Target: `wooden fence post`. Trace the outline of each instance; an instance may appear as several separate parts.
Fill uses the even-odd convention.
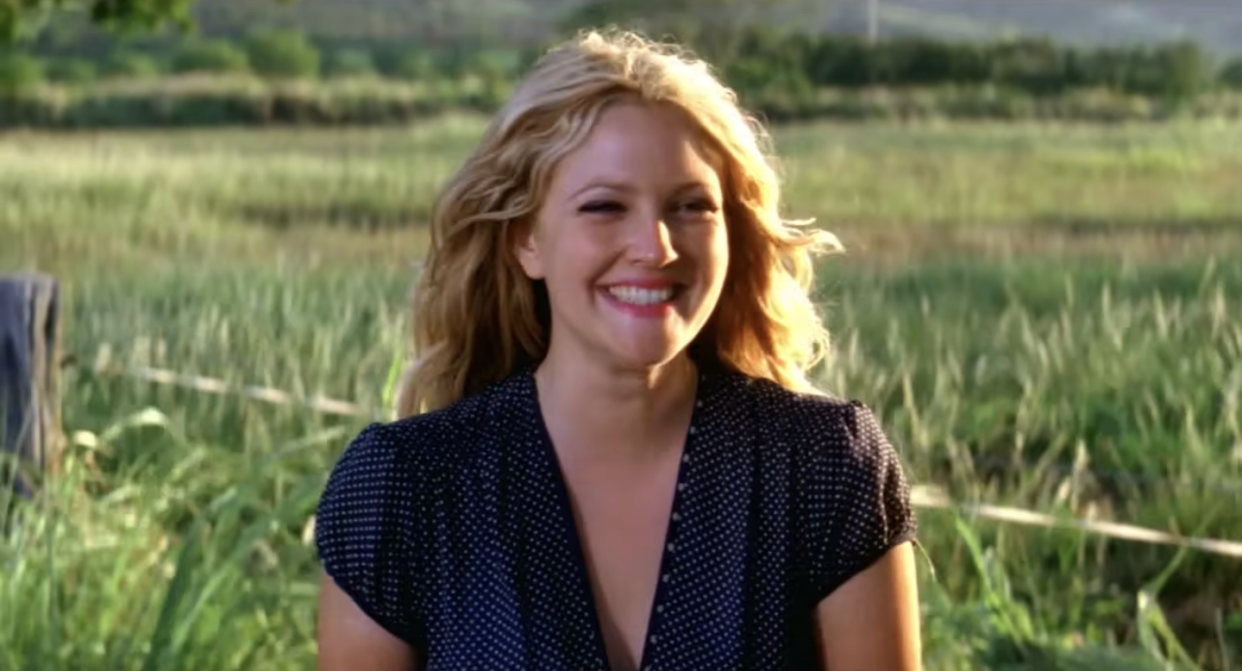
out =
[[[6,474],[20,496],[28,497],[34,494],[46,476],[58,468],[63,444],[60,421],[59,359],[60,337],[59,306],[59,283],[52,277],[36,274],[0,274],[0,451],[7,462],[16,466],[16,472]],[[0,498],[8,498],[12,492],[0,491]]]

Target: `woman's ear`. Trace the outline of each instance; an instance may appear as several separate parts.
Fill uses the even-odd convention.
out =
[[[540,250],[535,232],[536,228],[532,220],[510,223],[507,233],[509,246],[525,274],[532,280],[539,280],[544,279],[544,270]]]

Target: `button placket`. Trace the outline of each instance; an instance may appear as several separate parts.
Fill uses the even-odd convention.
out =
[[[666,547],[667,556],[666,560],[667,564],[660,578],[661,583],[657,597],[659,601],[655,607],[655,612],[658,617],[648,637],[648,645],[656,646],[660,641],[660,623],[667,612],[667,603],[674,583],[673,579],[676,572],[676,554],[678,550],[682,524],[686,518],[682,512],[686,505],[684,498],[687,489],[686,476],[684,468],[676,485],[677,496],[670,516],[671,522],[670,534]],[[682,465],[691,463],[690,455],[686,452],[682,457]],[[693,437],[697,432],[697,428],[692,423],[687,432]],[[649,664],[642,667],[650,671],[653,667]],[[702,407],[702,401],[696,401],[696,405]]]

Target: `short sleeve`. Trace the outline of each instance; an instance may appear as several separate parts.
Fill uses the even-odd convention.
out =
[[[413,574],[411,513],[417,496],[414,486],[404,472],[409,469],[399,457],[400,446],[394,437],[386,434],[382,425],[372,423],[348,445],[331,472],[317,508],[314,531],[316,547],[324,570],[364,613],[395,636],[412,644]]]
[[[917,521],[911,503],[910,488],[898,453],[890,443],[871,410],[861,402],[853,401],[841,409],[841,420],[827,438],[832,443],[825,448],[820,491],[824,496],[822,511],[827,517],[819,527],[822,534],[818,539],[813,578],[818,599],[825,598],[846,582],[872,565],[891,549],[907,541],[917,541]]]

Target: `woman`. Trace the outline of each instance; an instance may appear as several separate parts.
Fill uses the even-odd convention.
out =
[[[920,643],[912,544],[916,526],[899,460],[867,407],[815,393],[803,373],[821,358],[828,339],[809,296],[812,251],[836,247],[831,235],[781,221],[778,178],[764,157],[764,137],[702,62],[633,35],[588,34],[547,54],[520,86],[437,201],[428,256],[413,309],[418,363],[403,384],[399,421],[367,427],[348,447],[330,477],[317,516],[317,544],[324,567],[319,622],[320,669],[834,669],[917,669]]]

